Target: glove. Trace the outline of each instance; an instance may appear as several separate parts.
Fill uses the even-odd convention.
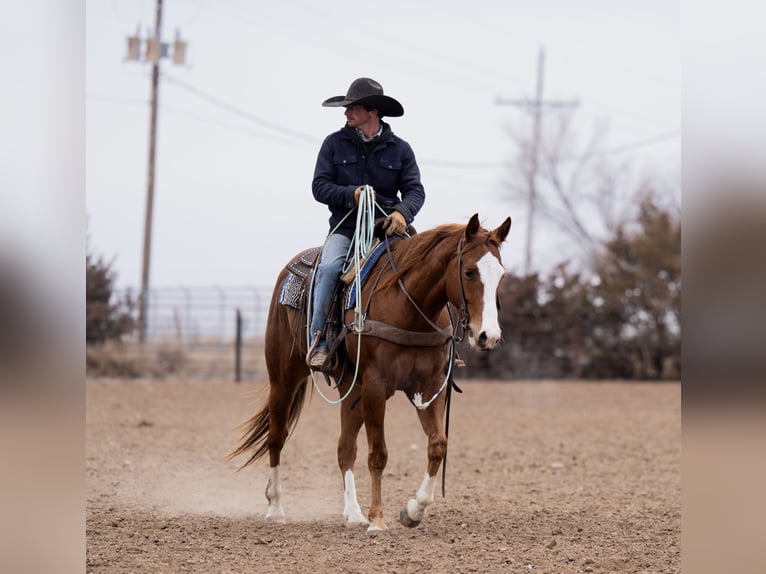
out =
[[[383,228],[388,236],[395,234],[403,234],[407,228],[407,224],[404,215],[398,211],[392,211],[386,218],[383,224]]]
[[[363,191],[365,186],[358,186],[354,191],[354,201],[355,205],[358,205],[359,203],[360,196]],[[374,191],[373,189],[372,196],[374,200]]]

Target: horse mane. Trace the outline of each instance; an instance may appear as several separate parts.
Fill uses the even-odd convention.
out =
[[[421,269],[435,266],[439,263],[438,258],[433,256],[435,251],[446,244],[455,246],[449,250],[450,255],[457,248],[457,244],[461,236],[465,233],[466,225],[450,223],[441,225],[429,230],[421,232],[407,239],[395,242],[392,246],[391,250],[397,269],[395,273],[390,273],[383,277],[378,287],[381,291],[390,287],[415,268]],[[499,247],[500,243],[494,234],[480,227],[479,231],[465,248],[480,242],[492,243]]]

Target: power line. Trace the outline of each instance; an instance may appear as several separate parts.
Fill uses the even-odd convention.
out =
[[[194,112],[165,105],[159,105],[160,111],[190,118],[202,123],[213,125],[229,130],[265,139],[286,145],[296,145],[295,140],[276,134],[264,131],[257,131],[252,128],[232,125],[215,118],[198,114]],[[94,94],[87,94],[87,99],[106,103],[146,107],[150,105],[149,101],[136,98],[131,98]]]
[[[422,166],[438,169],[459,170],[492,170],[513,168],[522,169],[523,165],[510,161],[473,161],[430,159],[421,159],[417,162]],[[599,157],[616,154],[624,153],[670,141],[681,137],[681,129],[676,129],[657,134],[643,139],[623,144],[591,154],[590,157]],[[286,144],[291,140],[278,140],[278,135],[264,132],[258,132],[245,128],[237,128],[215,119],[165,105],[160,105],[161,110],[189,117],[195,120],[257,137],[262,137]],[[149,106],[149,101],[136,98],[130,98],[98,94],[87,94],[87,99],[114,104],[142,106]],[[561,157],[558,161],[567,162],[580,161],[588,156],[584,155],[572,155]],[[249,112],[243,112],[247,114],[244,119],[251,120]],[[307,141],[310,136],[304,134]],[[313,139],[312,144],[319,140]]]
[[[185,110],[180,109],[167,106],[161,106],[160,109],[165,112],[169,112],[177,115],[184,116],[209,125],[213,125],[233,131],[272,141],[289,146],[296,146],[296,141],[278,134],[256,130],[250,127],[234,126],[216,119]],[[302,142],[301,145],[309,145]]]
[[[588,157],[598,157],[624,153],[670,141],[681,137],[681,129],[676,129],[635,141],[620,145],[590,154],[585,154],[565,156],[557,159],[563,162],[579,161]],[[509,161],[491,162],[482,161],[436,160],[419,160],[419,164],[436,168],[476,170],[511,168],[524,168],[521,164]]]
[[[277,132],[281,135],[308,142],[315,144],[319,143],[320,140],[314,136],[288,128],[279,124],[266,120],[247,111],[239,108],[203,91],[192,85],[168,76],[166,73],[163,77],[164,81],[168,82],[217,107],[266,128]]]
[[[592,154],[595,157],[623,153],[646,147],[674,139],[679,138],[681,134],[681,129],[676,129],[671,131],[661,133],[644,139],[607,149],[603,151]],[[579,156],[567,156],[560,158],[563,161],[575,161],[585,158],[581,155]]]
[[[86,94],[87,99],[112,103],[122,104],[126,105],[147,106],[151,103],[148,100],[136,98],[130,98],[119,96],[114,96],[95,94]]]

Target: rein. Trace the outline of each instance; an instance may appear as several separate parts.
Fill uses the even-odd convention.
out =
[[[375,336],[400,344],[414,346],[438,346],[449,340],[450,344],[449,359],[444,381],[440,387],[428,401],[423,402],[421,393],[415,393],[411,400],[415,407],[421,410],[426,409],[445,389],[454,385],[452,378],[456,344],[460,342],[468,320],[467,307],[462,281],[462,256],[464,249],[464,238],[460,237],[457,253],[461,307],[457,309],[457,321],[453,321],[452,313],[450,312],[450,327],[441,328],[428,317],[417,304],[406,289],[401,279],[397,279],[398,286],[416,310],[436,333],[430,333],[412,332],[379,322],[367,321],[361,330],[357,331],[361,335]],[[389,263],[394,273],[398,271],[391,252],[388,237],[386,237],[385,242]],[[366,323],[374,323],[369,328]],[[447,409],[447,417],[450,415]]]
[[[461,306],[455,312],[457,319],[453,320],[452,304],[448,303],[451,331],[449,335],[450,347],[448,365],[443,384],[427,402],[423,403],[419,392],[414,395],[412,401],[416,408],[422,410],[428,407],[441,393],[445,388],[447,389],[445,405],[445,437],[449,438],[449,426],[451,406],[451,399],[453,387],[456,392],[463,392],[456,384],[452,376],[456,353],[456,345],[461,342],[468,323],[467,303],[463,286],[463,273],[462,258],[464,250],[464,239],[461,235],[457,249],[458,279]],[[407,291],[401,279],[398,279],[398,285],[407,298],[419,313],[436,332],[435,334],[443,334],[446,329],[441,328],[429,319],[415,302]],[[442,479],[441,483],[442,497],[446,497],[446,480],[447,452],[445,451],[442,462]],[[386,236],[386,247],[390,264],[393,271],[397,271],[389,246],[388,238]]]
[[[453,319],[453,305],[447,302],[450,320],[450,328],[442,329],[426,316],[407,291],[401,279],[397,281],[400,288],[407,298],[418,312],[435,331],[431,336],[441,336],[449,333],[448,337],[450,344],[448,366],[444,381],[441,386],[427,402],[423,403],[420,393],[416,393],[411,400],[420,411],[426,408],[447,388],[445,404],[445,437],[449,438],[449,425],[453,387],[456,392],[462,393],[461,389],[457,386],[452,376],[456,353],[456,345],[462,341],[468,321],[467,305],[463,285],[463,271],[462,258],[464,250],[464,239],[461,235],[457,248],[458,282],[461,306],[454,311],[457,318]],[[442,479],[441,484],[442,496],[446,497],[446,480],[447,452],[445,451],[442,462]],[[386,236],[386,247],[390,264],[393,271],[397,271],[389,246],[388,238]],[[403,333],[411,332],[388,326],[397,331],[399,336]],[[401,343],[401,339],[392,341]]]

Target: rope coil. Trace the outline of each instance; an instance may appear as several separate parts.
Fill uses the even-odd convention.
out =
[[[327,397],[322,391],[317,381],[314,369],[310,373],[314,387],[321,397],[329,404],[341,404],[351,393],[358,377],[360,353],[361,349],[361,339],[364,321],[361,304],[361,288],[360,267],[369,254],[374,240],[375,206],[375,193],[373,187],[365,184],[362,188],[358,201],[355,234],[346,256],[349,262],[343,269],[343,274],[353,266],[355,270],[354,287],[356,291],[356,300],[354,316],[354,328],[357,332],[358,340],[354,375],[348,390],[341,398],[334,400]],[[312,315],[313,289],[316,274],[313,274],[308,293],[306,330],[307,341],[311,341],[310,324]],[[352,208],[343,218],[329,233],[322,247],[323,252],[327,240],[354,211]]]

